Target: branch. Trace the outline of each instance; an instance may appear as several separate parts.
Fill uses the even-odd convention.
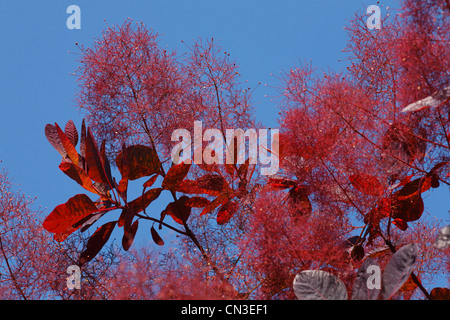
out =
[[[24,300],[27,300],[27,298],[24,293],[20,287],[17,282],[17,280],[13,273],[4,249],[1,238],[0,236],[0,248],[2,252],[4,258],[13,283],[17,290]]]
[[[149,216],[145,216],[140,214],[136,214],[136,216],[142,219],[143,219],[155,222],[160,224],[176,232],[184,235],[188,235],[187,232],[180,230],[168,224],[163,222],[163,221],[157,219]]]

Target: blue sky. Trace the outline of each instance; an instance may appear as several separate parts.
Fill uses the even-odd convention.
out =
[[[0,158],[25,193],[39,198],[39,204],[52,208],[78,191],[78,186],[66,182],[67,178],[57,167],[60,159],[57,153],[47,141],[44,135],[44,124],[57,122],[62,126],[71,118],[79,128],[82,116],[73,98],[77,87],[76,78],[70,74],[75,71],[78,50],[75,42],[89,46],[107,25],[120,24],[128,17],[145,23],[147,27],[162,34],[161,43],[180,52],[184,50],[181,40],[188,42],[197,37],[218,39],[225,50],[238,62],[243,81],[247,80],[251,88],[262,82],[253,94],[257,110],[257,120],[267,127],[277,126],[278,109],[271,99],[277,92],[271,87],[280,85],[274,75],[293,66],[299,62],[311,59],[315,67],[338,70],[343,67],[341,50],[345,47],[346,37],[343,28],[356,10],[364,10],[372,2],[359,0],[349,1],[316,1],[312,0],[292,1],[197,1],[189,0],[155,1],[84,1],[80,0],[64,1],[2,1],[0,13],[0,33],[2,43],[0,53],[1,90],[0,107]],[[81,10],[81,30],[69,30],[66,26],[67,15],[66,10],[70,4],[77,4]]]
[[[58,168],[60,157],[44,137],[44,124],[57,122],[63,126],[70,118],[80,127],[82,116],[73,98],[77,87],[76,78],[70,75],[76,69],[77,49],[75,42],[89,46],[107,25],[120,24],[128,17],[142,22],[162,35],[160,43],[180,52],[184,50],[180,40],[188,42],[197,37],[207,38],[214,37],[221,45],[238,63],[243,80],[248,80],[249,86],[254,87],[259,82],[263,83],[254,93],[257,111],[257,120],[267,127],[277,127],[278,109],[270,97],[277,94],[271,87],[279,85],[274,75],[295,65],[300,61],[311,60],[316,68],[340,70],[346,67],[337,60],[343,57],[341,50],[346,46],[346,36],[343,28],[354,13],[377,2],[373,0],[331,0],[253,1],[170,0],[93,1],[79,0],[64,1],[60,0],[42,1],[3,0],[0,7],[0,89],[0,159],[9,170],[17,188],[32,197],[37,196],[36,205],[47,207],[46,214],[75,194],[84,192],[81,188],[65,176]],[[426,203],[427,208],[441,218],[448,219],[448,190],[440,188]],[[69,30],[66,26],[66,8],[73,3],[81,8],[81,30]],[[396,1],[381,1],[379,5],[383,5],[381,13],[386,15],[385,6],[398,7]]]

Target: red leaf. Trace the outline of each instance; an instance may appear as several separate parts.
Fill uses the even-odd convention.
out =
[[[163,220],[166,215],[170,215],[174,220],[176,222],[180,224],[184,224],[188,219],[190,215],[191,211],[191,207],[187,206],[186,203],[189,198],[185,196],[183,196],[176,200],[177,201],[172,202],[167,205],[166,209],[161,212],[161,220]]]
[[[78,153],[75,148],[71,141],[57,124],[55,122],[55,126],[58,132],[59,137],[63,146],[66,151],[69,158],[74,164],[78,166],[79,164],[79,160]]]
[[[83,160],[86,156],[85,149],[86,151],[86,135],[87,135],[86,131],[85,120],[83,119],[82,121],[80,137],[80,153],[83,158]],[[85,166],[84,169],[86,170]]]
[[[430,184],[432,188],[438,188],[440,186],[439,177],[437,173],[436,173],[431,176],[431,182]]]
[[[78,132],[74,123],[72,120],[69,120],[66,124],[64,132],[69,139],[73,145],[75,148],[78,142]]]
[[[408,228],[407,222],[401,219],[397,218],[398,219],[395,219],[391,222],[395,225],[401,230],[404,231]]]
[[[88,169],[88,174],[91,179],[95,181],[100,183],[109,184],[100,154],[95,141],[89,128],[88,129],[86,139],[85,154],[86,152],[86,161]]]
[[[145,192],[143,195],[128,203],[129,208],[130,208],[134,211],[134,215],[140,212],[150,205],[151,202],[158,198],[160,194],[163,189],[161,188],[154,188]]]
[[[236,212],[238,208],[238,204],[232,201],[227,201],[218,211],[216,220],[218,225],[222,225],[228,222],[231,218]]]
[[[432,300],[450,300],[450,289],[446,288],[436,287],[437,288],[433,288],[430,293],[430,296]]]
[[[393,123],[387,130],[383,138],[382,143],[382,148],[386,151],[386,155],[393,159],[388,162],[394,161],[395,163],[394,172],[400,169],[405,166],[404,161],[410,163],[414,160],[417,155],[416,149],[417,149],[418,140],[413,133],[412,129],[408,125],[401,123]],[[398,158],[402,159],[403,161],[399,161],[390,155],[394,155]]]
[[[61,154],[64,159],[67,159],[68,157],[67,153],[63,145],[56,127],[48,123],[45,127],[45,135],[50,144]]]
[[[105,140],[103,140],[100,150],[100,155],[103,166],[106,176],[106,177],[108,180],[108,185],[112,187],[113,185],[114,187],[111,170],[110,163],[106,155],[105,144]]]
[[[123,208],[118,220],[118,227],[124,227],[126,224],[126,229],[129,229],[131,226],[131,222],[135,215],[132,209],[130,208]]]
[[[398,186],[398,187],[403,186],[404,186],[411,181],[411,179],[413,175],[409,175],[407,176],[402,180]]]
[[[163,246],[164,244],[164,242],[157,232],[152,225],[151,230],[151,232],[152,238],[155,243],[160,246]]]
[[[143,187],[151,187],[154,183],[156,180],[158,176],[156,173],[155,175],[154,175],[148,180],[143,184]]]
[[[209,190],[205,189],[198,186],[197,181],[188,179],[185,179],[171,190],[175,191],[190,194],[206,194],[210,195],[217,196],[221,193],[217,191]]]
[[[83,194],[78,194],[71,198],[65,203],[57,206],[47,217],[43,223],[43,227],[48,231],[54,233],[58,241],[62,241],[78,228],[72,228],[75,223],[92,213],[98,211],[98,209],[95,204],[89,197]]]
[[[181,163],[171,167],[164,178],[162,185],[163,188],[169,190],[173,189],[183,181],[183,180],[187,175],[190,168],[191,164],[187,164]]]
[[[101,208],[100,208],[98,212],[95,212],[87,216],[74,224],[73,227],[76,228],[80,227],[80,231],[83,232],[85,231],[98,220],[105,214],[110,211],[113,210],[117,209],[117,207],[103,208],[105,207]]]
[[[192,197],[187,200],[185,204],[190,207],[194,207],[201,208],[207,206],[210,202],[209,200],[203,197]]]
[[[417,220],[420,218],[424,210],[424,205],[423,200],[420,194],[417,193],[413,195],[405,198],[398,199],[400,198],[395,198],[395,194],[393,197],[392,204],[392,217],[395,219],[400,219],[409,222]]]
[[[87,243],[86,250],[82,252],[79,258],[79,264],[82,265],[88,262],[94,258],[101,250],[108,240],[115,226],[116,221],[112,221],[105,224],[98,228],[90,238]]]
[[[156,173],[159,173],[161,164],[158,156],[156,151],[152,148],[147,146],[139,145],[133,145],[125,149],[118,155],[116,159],[116,163],[123,177],[124,171],[128,170],[127,174],[129,180],[135,180],[145,176],[149,176]],[[125,162],[123,158],[123,154],[125,154]]]
[[[204,215],[212,211],[219,206],[227,202],[231,197],[231,195],[227,192],[225,192],[221,194],[207,205],[202,211],[200,215]]]
[[[363,193],[374,196],[379,196],[383,195],[384,188],[383,187],[379,180],[375,177],[367,174],[360,174],[356,175],[353,175],[349,177],[349,179],[354,188]]]
[[[424,192],[430,189],[431,185],[432,178],[430,177],[424,177],[422,178],[418,178],[405,184],[402,189],[401,189],[394,193],[394,195],[398,200],[402,200],[406,199],[410,197],[417,196],[419,191],[419,186],[422,180],[421,191],[422,192]]]
[[[180,224],[184,224],[183,223],[180,219],[178,219],[174,213],[175,209],[174,206],[174,202],[170,202],[166,207],[161,213],[161,217],[160,220],[163,221],[163,220],[167,215],[172,217],[175,221],[176,222]]]
[[[78,166],[73,163],[67,162],[62,162],[59,166],[60,169],[67,175],[74,180],[84,188],[89,191],[95,193],[99,195],[101,195],[101,194],[94,186],[90,178],[86,172]]]
[[[226,180],[221,176],[217,174],[206,174],[201,177],[197,179],[197,185],[201,188],[207,190],[215,191],[219,192],[223,191],[227,184]]]
[[[138,220],[136,220],[131,226],[129,230],[124,229],[124,234],[122,238],[122,245],[124,250],[127,251],[131,246],[134,240],[138,227]]]
[[[364,258],[365,254],[365,251],[363,246],[362,245],[358,245],[354,247],[351,252],[350,255],[353,260],[360,261]]]
[[[122,157],[117,157],[116,160],[116,164],[119,169],[121,173],[121,179],[117,188],[118,192],[122,194],[125,201],[126,201],[126,192],[128,187],[129,175],[129,171],[130,171],[127,158],[128,160],[127,150],[125,146],[126,145],[123,145],[121,155],[122,153]]]
[[[215,172],[219,172],[219,170],[218,165],[214,163],[212,164],[210,164],[202,163],[198,165],[200,168],[206,171]]]

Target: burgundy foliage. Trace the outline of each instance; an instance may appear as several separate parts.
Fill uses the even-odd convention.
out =
[[[259,176],[254,164],[173,164],[170,159],[172,146],[171,132],[182,127],[192,133],[194,121],[202,121],[205,128],[218,128],[224,136],[227,128],[257,128],[249,88],[243,88],[237,66],[214,41],[197,41],[180,56],[161,47],[158,42],[159,35],[140,24],[128,20],[121,26],[108,27],[91,48],[80,47],[79,88],[77,98],[85,117],[79,128],[71,120],[62,128],[57,124],[45,126],[45,136],[62,157],[59,169],[98,200],[79,193],[53,209],[42,222],[36,223],[29,202],[19,195],[11,194],[6,176],[1,175],[0,266],[0,297],[29,299],[50,296],[85,299],[288,299],[312,297],[303,286],[322,286],[327,281],[339,279],[339,298],[408,299],[413,298],[448,299],[448,289],[425,287],[436,275],[444,273],[448,248],[435,248],[432,244],[441,227],[427,212],[427,194],[437,188],[449,186],[450,108],[448,98],[435,106],[425,106],[413,111],[402,111],[406,106],[420,99],[441,96],[448,86],[448,43],[450,7],[446,1],[404,1],[400,14],[384,17],[381,30],[367,30],[365,13],[357,13],[347,27],[348,39],[346,72],[317,74],[309,63],[294,67],[281,76],[279,172],[274,177]],[[360,291],[367,262],[376,261],[383,271],[383,289],[375,294]],[[80,291],[68,291],[60,276],[71,263],[80,265],[85,280]],[[152,244],[139,250],[134,243],[138,232],[145,234]],[[118,232],[122,238],[115,252],[108,246],[112,232]],[[143,185],[137,194],[131,187]],[[330,291],[323,295],[334,298]]]

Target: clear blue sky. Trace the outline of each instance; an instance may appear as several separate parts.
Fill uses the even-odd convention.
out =
[[[82,116],[74,101],[74,93],[77,87],[76,78],[69,74],[75,71],[77,55],[68,51],[77,52],[76,42],[89,46],[106,26],[104,18],[109,25],[122,23],[127,17],[144,22],[146,26],[162,34],[161,44],[183,51],[181,40],[188,42],[197,37],[218,39],[225,50],[231,53],[239,65],[243,80],[248,80],[250,88],[259,82],[263,83],[255,92],[254,100],[257,104],[257,120],[267,127],[276,127],[278,112],[276,104],[270,101],[270,96],[276,94],[270,86],[280,85],[270,73],[276,74],[293,66],[299,62],[311,59],[314,67],[337,70],[344,68],[341,50],[346,46],[346,36],[343,28],[354,13],[376,3],[376,0],[300,0],[258,1],[164,0],[98,1],[74,0],[68,1],[58,0],[44,1],[2,0],[0,7],[0,159],[8,169],[18,188],[31,197],[38,196],[36,204],[47,208],[46,215],[57,205],[83,190],[58,169],[60,157],[47,141],[44,135],[44,124],[57,122],[63,126],[70,118],[80,127]],[[426,201],[426,207],[440,218],[448,219],[448,190],[440,190]],[[76,3],[81,9],[81,30],[69,30],[66,26],[66,7]],[[396,1],[381,1],[379,5],[383,5],[381,13],[386,15],[385,6],[398,7]]]

